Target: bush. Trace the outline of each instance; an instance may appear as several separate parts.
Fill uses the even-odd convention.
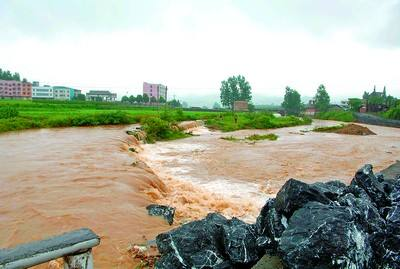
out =
[[[390,109],[386,112],[384,113],[384,117],[389,119],[400,120],[400,105],[399,105],[395,107]]]
[[[154,143],[158,140],[170,140],[182,138],[190,136],[181,131],[175,126],[168,122],[160,118],[156,117],[151,117],[143,119],[142,124],[143,129],[146,133],[146,142],[150,143]]]
[[[6,106],[4,107],[0,107],[0,119],[7,119],[17,117],[19,114],[18,110],[14,107]]]

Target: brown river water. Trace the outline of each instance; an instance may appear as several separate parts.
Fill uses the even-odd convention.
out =
[[[377,136],[356,136],[308,132],[312,126],[301,126],[272,130],[244,130],[228,133],[212,132],[203,127],[195,128],[194,133],[200,135],[181,140],[138,146],[124,132],[130,127],[97,127],[31,130],[0,135],[0,247],[7,247],[82,227],[89,227],[102,237],[101,245],[94,249],[95,267],[100,268],[132,268],[134,262],[126,252],[130,244],[144,243],[154,238],[158,233],[172,228],[161,218],[148,216],[145,207],[154,202],[177,206],[176,224],[203,217],[210,211],[218,211],[229,217],[236,216],[252,222],[266,198],[273,196],[286,180],[291,177],[310,182],[338,179],[348,183],[357,169],[367,162],[373,164],[376,172],[400,158],[400,129],[375,126],[368,126]],[[223,136],[243,137],[256,133],[260,134],[272,132],[280,136],[277,141],[261,141],[253,144],[242,141],[234,142],[218,139]],[[313,125],[331,125],[335,122],[315,121]],[[134,145],[140,154],[128,152],[129,145]],[[137,165],[131,165],[135,160],[139,161]]]

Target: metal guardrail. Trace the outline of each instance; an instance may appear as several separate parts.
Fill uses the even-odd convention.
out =
[[[91,249],[99,244],[100,240],[99,236],[89,229],[84,228],[82,229],[76,230],[42,240],[19,245],[13,248],[5,249],[0,249],[0,269],[13,269],[26,268],[40,264],[63,257],[64,259],[64,269],[93,269],[93,259]]]

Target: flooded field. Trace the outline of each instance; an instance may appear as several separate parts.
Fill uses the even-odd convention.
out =
[[[200,136],[174,141],[145,145],[138,155],[128,152],[128,144],[132,142],[125,133],[126,127],[71,128],[34,130],[0,135],[0,247],[7,247],[82,227],[89,227],[102,237],[101,245],[94,249],[95,266],[99,268],[132,268],[133,263],[126,251],[130,243],[142,243],[154,238],[156,234],[171,228],[162,219],[148,216],[144,206],[156,202],[177,206],[177,223],[204,216],[208,211],[216,210],[228,216],[236,216],[252,221],[266,198],[273,195],[287,179],[291,177],[310,182],[337,179],[349,182],[357,168],[366,163],[372,163],[377,171],[391,164],[400,154],[400,129],[368,126],[377,136],[356,136],[308,132],[312,126],[301,126],[267,131],[244,130],[228,133],[212,132],[203,127],[193,130]],[[242,137],[256,133],[272,133],[279,135],[278,141],[259,141],[254,144],[241,141],[235,142],[220,140],[222,136]],[[143,160],[150,168],[143,164],[132,166],[136,158]],[[315,121],[316,125],[327,125],[333,122]]]

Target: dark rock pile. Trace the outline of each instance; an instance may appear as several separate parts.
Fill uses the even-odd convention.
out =
[[[158,235],[156,240],[161,256],[155,268],[250,268],[266,254],[280,257],[284,268],[375,268],[379,269],[400,268],[400,178],[385,178],[381,175],[374,175],[371,165],[366,165],[357,172],[349,187],[338,181],[323,183],[307,184],[294,179],[288,180],[278,193],[275,199],[268,200],[262,209],[255,224],[248,224],[235,218],[229,220],[217,213],[209,214],[205,219],[191,222],[171,231]]]

